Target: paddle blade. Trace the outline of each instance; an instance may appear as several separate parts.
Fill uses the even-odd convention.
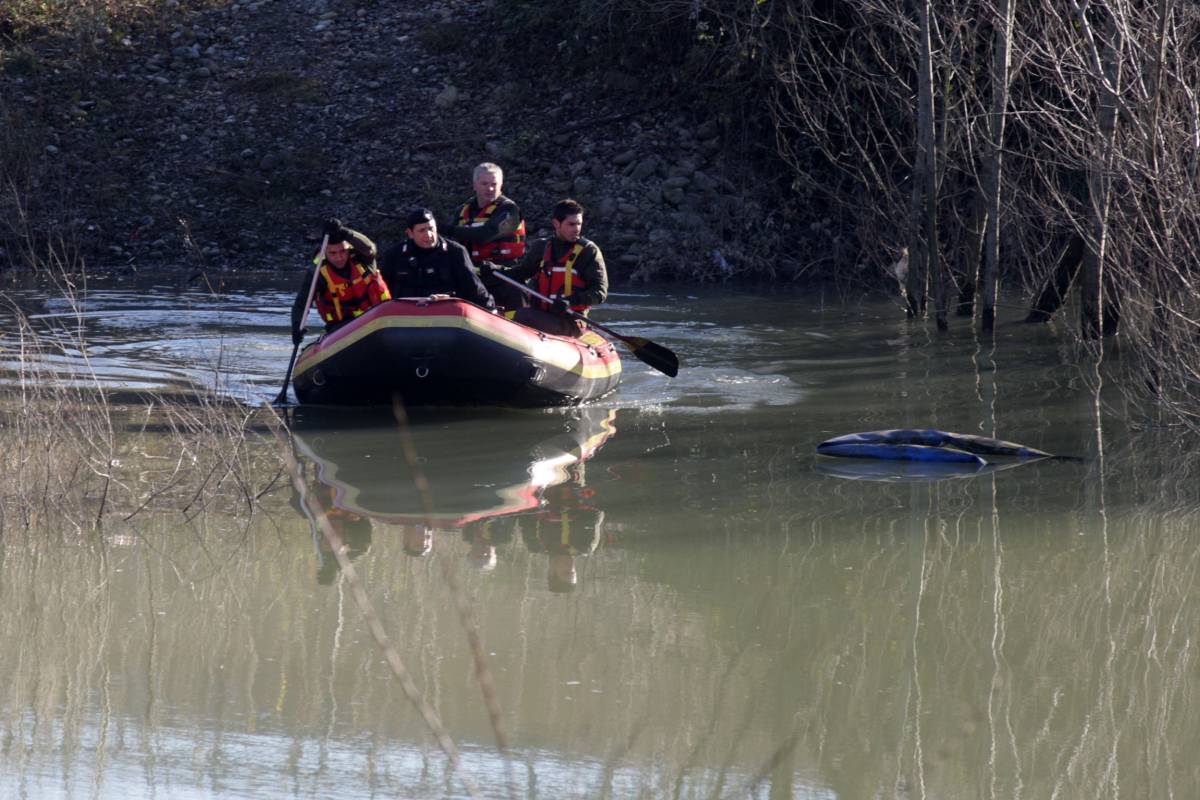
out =
[[[273,404],[276,406],[286,405],[288,401],[288,389],[293,371],[299,347],[298,341],[293,347],[280,391]]]
[[[620,340],[629,346],[633,354],[640,360],[656,370],[670,377],[676,377],[679,367],[679,362],[675,353],[667,348],[641,337],[621,336]]]

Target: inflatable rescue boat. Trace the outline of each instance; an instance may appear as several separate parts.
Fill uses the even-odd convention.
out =
[[[305,404],[352,405],[386,404],[396,395],[406,405],[493,405],[527,407],[571,405],[600,397],[614,390],[620,381],[621,360],[613,344],[590,329],[577,338],[551,335],[520,324],[457,298],[400,298],[383,303],[305,348],[296,362],[292,383],[298,400]]]

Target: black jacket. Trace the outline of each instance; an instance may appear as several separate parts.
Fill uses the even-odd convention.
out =
[[[481,282],[471,264],[467,250],[462,245],[439,236],[438,242],[430,249],[419,248],[409,239],[388,249],[383,255],[381,272],[393,298],[410,297],[423,297],[435,294],[449,294],[474,303],[489,310],[495,310],[494,299]]]

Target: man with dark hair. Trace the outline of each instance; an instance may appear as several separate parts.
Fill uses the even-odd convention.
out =
[[[477,267],[484,261],[503,268],[515,265],[525,254],[526,229],[517,204],[502,193],[504,174],[497,164],[485,161],[474,168],[472,179],[475,194],[460,209],[454,222],[443,230],[443,234],[467,247],[472,261]],[[483,282],[502,307],[515,308],[527,305],[526,296],[514,287],[489,276],[484,277]]]
[[[425,208],[412,209],[406,218],[406,240],[392,247],[384,254],[382,272],[392,297],[422,297],[441,294],[454,296],[474,303],[490,311],[496,310],[494,300],[482,283],[472,267],[468,253],[463,246],[438,235],[437,225],[432,212]]]
[[[314,295],[315,303],[328,332],[361,315],[374,306],[390,298],[387,286],[380,275],[376,263],[376,245],[361,233],[343,226],[340,220],[331,217],[324,224],[324,233],[328,238],[323,255],[319,254],[307,271],[292,307],[292,342],[298,345],[306,332],[304,314],[310,287],[314,278],[314,270],[318,271]]]
[[[555,205],[552,213],[553,237],[532,242],[520,264],[507,270],[498,270],[507,276],[520,281],[534,279],[534,288],[543,295],[553,298],[552,304],[536,300],[532,308],[517,310],[514,320],[550,333],[561,335],[580,335],[581,326],[567,311],[586,315],[591,306],[605,302],[608,290],[608,277],[602,253],[596,244],[582,237],[584,208],[574,199],[564,199]],[[494,270],[485,261],[480,268],[481,274],[488,275]]]

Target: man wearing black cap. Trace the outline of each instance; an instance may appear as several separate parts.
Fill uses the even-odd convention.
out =
[[[435,219],[431,211],[425,208],[418,208],[410,212],[406,218],[406,240],[388,249],[383,256],[382,272],[392,297],[422,297],[439,294],[451,295],[476,304],[491,311],[495,310],[494,300],[472,268],[469,253],[462,245],[439,236]]]

